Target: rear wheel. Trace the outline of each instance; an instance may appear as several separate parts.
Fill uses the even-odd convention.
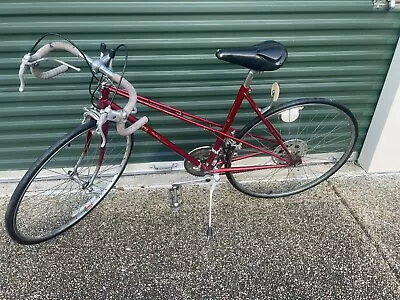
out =
[[[272,124],[281,137],[284,146],[277,141],[259,117],[256,118],[236,134],[237,137],[270,153],[268,154],[254,148],[242,144],[227,152],[227,167],[248,167],[252,166],[259,167],[259,170],[240,172],[231,172],[226,174],[229,181],[235,188],[244,193],[253,196],[266,198],[281,197],[295,194],[311,188],[325,180],[342,167],[351,155],[354,149],[358,134],[357,122],[353,114],[346,107],[328,99],[296,99],[264,113],[264,117]]]
[[[104,131],[108,131],[107,143],[105,149],[101,147],[102,138],[96,130],[96,121],[92,120],[77,128],[63,137],[47,150],[26,173],[15,190],[12,196],[6,212],[6,228],[12,239],[21,244],[33,244],[45,241],[58,235],[77,223],[84,217],[105,197],[115,184],[125,169],[133,144],[132,136],[123,137],[116,133],[115,123],[110,122],[103,126]],[[98,164],[103,156],[101,166]]]

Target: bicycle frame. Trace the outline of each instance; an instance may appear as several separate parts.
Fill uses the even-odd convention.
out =
[[[137,102],[141,104],[188,123],[201,128],[218,135],[216,141],[212,147],[206,163],[203,163],[148,125],[144,125],[141,130],[148,134],[185,159],[201,170],[210,174],[233,172],[242,172],[275,168],[283,168],[299,162],[292,159],[292,156],[284,143],[281,136],[271,123],[264,117],[256,103],[249,94],[250,89],[249,85],[254,74],[251,70],[246,80],[241,86],[224,124],[220,124],[172,107],[142,96],[137,95]],[[264,149],[238,138],[234,135],[238,130],[231,128],[233,122],[245,98],[273,136],[275,140],[264,139],[281,146],[287,154],[287,158],[279,155],[271,151]],[[222,167],[223,162],[219,161],[215,164],[215,160],[221,150],[224,139],[230,139],[238,144],[242,144],[257,150],[259,152],[247,155],[238,159],[248,158],[263,153],[267,154],[284,162],[286,162],[282,164],[259,166],[229,167]],[[111,86],[105,86],[101,92],[102,96],[98,104],[98,108],[104,108],[110,105],[113,110],[121,110],[122,108],[116,103],[111,101],[109,97],[110,92],[121,96],[125,98],[129,98],[128,92]],[[127,119],[132,123],[137,121],[136,116],[130,115]],[[222,128],[219,130],[212,127]]]

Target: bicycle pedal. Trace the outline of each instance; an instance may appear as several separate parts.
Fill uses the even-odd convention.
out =
[[[171,208],[177,208],[181,206],[183,202],[183,197],[182,190],[180,186],[181,185],[173,185],[169,190],[170,200],[171,200],[170,204]]]

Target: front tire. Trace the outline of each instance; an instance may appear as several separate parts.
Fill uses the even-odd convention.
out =
[[[21,244],[36,244],[50,239],[60,234],[70,228],[81,220],[100,203],[113,187],[123,172],[125,168],[133,146],[133,136],[123,137],[116,133],[115,123],[108,122],[108,137],[105,152],[101,155],[101,136],[96,132],[96,120],[91,120],[75,129],[60,139],[45,152],[26,173],[16,188],[7,207],[5,222],[7,231],[12,239]],[[101,166],[99,168],[99,159],[104,156]]]

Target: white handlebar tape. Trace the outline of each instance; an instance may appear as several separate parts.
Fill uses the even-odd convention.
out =
[[[65,50],[78,57],[83,57],[82,55],[77,48],[72,45],[68,43],[62,42],[52,42],[43,46],[34,53],[31,57],[31,61],[34,61],[39,59],[45,56],[52,51],[57,50]]]
[[[58,50],[64,50],[69,52],[74,55],[79,57],[83,57],[77,48],[72,45],[68,43],[62,42],[52,42],[43,46],[39,49],[31,56],[30,61],[34,61],[42,58],[49,54],[51,51]],[[49,79],[67,71],[68,67],[64,65],[53,68],[45,72],[38,71],[40,70],[34,66],[30,67],[32,73],[36,78],[41,79]]]
[[[33,66],[30,67],[31,71],[32,74],[38,79],[48,79],[56,76],[67,71],[68,70],[68,66],[64,65],[60,65],[60,66],[54,68],[50,70],[43,72],[39,71],[39,70],[37,67]]]
[[[129,127],[125,128],[125,122],[121,122],[116,124],[117,130],[118,133],[123,136],[128,136],[135,132],[136,131],[148,122],[148,118],[145,116],[144,116],[131,125]]]
[[[123,77],[120,86],[127,90],[129,94],[129,98],[128,102],[124,108],[124,113],[125,111],[126,116],[129,116],[132,112],[135,113],[137,112],[136,107],[137,98],[137,94],[135,89],[129,81],[128,81],[124,78]],[[111,78],[114,82],[118,83],[121,79],[121,75],[117,74],[114,73]]]
[[[23,74],[28,67],[24,64],[27,62],[33,62],[44,57],[52,51],[57,50],[65,50],[78,57],[84,58],[84,55],[74,46],[68,43],[62,42],[50,42],[39,49],[32,55],[29,53],[25,55],[21,64],[19,73],[21,82],[20,91],[24,90],[24,86]],[[136,106],[137,96],[135,89],[129,81],[124,78],[121,79],[121,75],[117,74],[106,68],[103,68],[102,73],[108,76],[112,80],[118,84],[120,81],[120,86],[128,91],[129,95],[129,101],[123,109],[124,115],[127,118],[132,112],[135,113],[137,112]],[[56,76],[68,70],[68,66],[64,65],[61,65],[50,70],[43,72],[40,71],[37,66],[31,64],[30,69],[35,77],[39,79],[48,79]],[[117,124],[117,130],[122,135],[130,135],[148,122],[148,117],[143,117],[129,127],[125,128],[125,121]]]

